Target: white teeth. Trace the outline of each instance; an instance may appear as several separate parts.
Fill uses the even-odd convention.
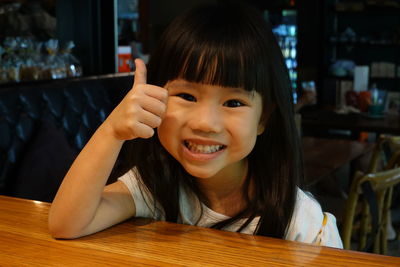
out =
[[[203,145],[197,144],[187,141],[185,141],[186,146],[188,147],[190,151],[197,153],[203,153],[207,154],[216,152],[224,147],[222,146],[224,145]]]

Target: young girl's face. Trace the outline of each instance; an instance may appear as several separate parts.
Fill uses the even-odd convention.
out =
[[[169,93],[167,108],[164,118],[158,129],[158,135],[161,143],[164,147],[185,169],[190,174],[199,178],[209,178],[219,174],[225,174],[236,173],[246,166],[245,161],[246,156],[251,152],[255,144],[257,135],[263,133],[264,125],[260,122],[262,111],[262,97],[256,92],[249,92],[239,88],[234,88],[188,82],[179,78],[167,83],[165,87]]]

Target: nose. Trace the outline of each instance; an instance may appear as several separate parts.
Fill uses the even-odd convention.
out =
[[[214,104],[202,103],[198,102],[195,108],[192,109],[188,123],[188,125],[191,129],[195,131],[199,131],[207,133],[218,133],[222,131],[223,127],[223,115],[221,111],[218,106]]]

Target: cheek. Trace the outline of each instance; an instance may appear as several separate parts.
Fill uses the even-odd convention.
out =
[[[172,109],[169,105],[161,123],[159,127],[158,128],[157,133],[160,141],[164,148],[168,150],[169,152],[169,149],[174,139],[170,137],[177,136],[179,133],[179,116],[177,112]]]
[[[250,153],[253,149],[255,145],[257,138],[260,133],[260,122],[259,117],[260,117],[258,113],[253,113],[244,120],[241,122],[241,126],[237,127],[236,126],[237,132],[236,141],[237,139],[239,143],[240,141],[241,147],[247,152],[245,153]],[[239,122],[236,122],[237,125],[239,125]]]
[[[237,136],[241,139],[242,145],[249,146],[253,147],[255,143],[258,135],[257,132],[258,128],[257,126],[259,125],[251,124],[253,125],[249,125],[246,127],[241,127],[240,130],[240,136]]]
[[[232,119],[230,125],[229,130],[232,140],[231,149],[239,154],[243,157],[248,155],[253,149],[257,138],[258,122],[255,121],[254,116],[253,118],[249,116],[250,117],[245,117],[241,119]]]
[[[253,150],[254,146],[255,146],[259,131],[259,125],[258,121],[252,121],[252,124],[247,127],[243,127],[245,132],[244,132],[242,137],[243,139],[243,146],[245,146],[248,153],[249,153]]]
[[[237,133],[234,135],[242,136],[243,138],[247,137],[256,136],[258,131],[259,126],[259,122],[258,115],[253,113],[249,113],[241,116],[230,116],[228,121],[229,125],[230,128],[232,132]]]

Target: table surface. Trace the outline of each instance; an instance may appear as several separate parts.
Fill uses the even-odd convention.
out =
[[[307,137],[303,137],[302,141],[304,156],[305,177],[307,185],[312,185],[333,173],[346,164],[351,163],[356,159],[371,151],[374,147],[374,143],[367,143],[343,139],[330,139]]]
[[[361,114],[338,114],[333,111],[325,110],[318,111],[309,111],[302,113],[302,129],[335,129],[348,130],[358,132],[369,132],[400,135],[400,115],[386,115],[382,118],[377,119],[373,119]]]
[[[256,236],[164,222],[153,222],[142,219],[136,219],[130,220],[93,235],[73,240],[56,240],[50,237],[47,230],[47,220],[49,203],[0,196],[0,266],[97,266],[101,265],[112,266],[221,266],[292,266],[296,265],[307,266],[400,266],[400,258],[357,252],[316,246],[266,237]]]

